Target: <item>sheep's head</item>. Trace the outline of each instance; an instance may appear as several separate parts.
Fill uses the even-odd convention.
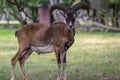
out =
[[[69,7],[61,3],[57,3],[52,6],[51,5],[50,11],[50,15],[52,15],[52,12],[56,9],[63,11],[61,14],[64,16],[66,23],[67,24],[69,29],[73,29],[73,28],[75,21],[76,16],[77,18],[78,12],[76,12],[80,9],[87,9],[85,10],[89,11],[89,5],[88,4],[84,2],[79,2],[81,3],[78,3],[74,5],[71,7]]]

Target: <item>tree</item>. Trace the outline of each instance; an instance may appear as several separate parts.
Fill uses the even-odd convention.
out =
[[[37,16],[38,18],[37,12],[38,14],[37,9],[37,8],[41,3],[44,4],[48,4],[49,0],[3,0],[0,2],[1,6],[0,4],[0,8],[2,12],[3,13],[4,13],[4,9],[10,10],[9,11],[10,15],[14,17],[16,17],[14,18],[21,22],[22,25],[23,23],[23,25],[28,23],[28,21],[37,22],[38,21]]]
[[[109,6],[112,10],[113,8],[113,17],[112,21],[113,25],[114,26],[118,27],[119,25],[118,19],[119,15],[120,5],[120,0],[110,0]]]
[[[20,21],[21,25],[22,23],[23,25],[28,23],[28,21],[37,22],[38,22],[38,18],[37,20],[38,17],[37,12],[38,14],[37,9],[38,8],[40,4],[47,5],[48,5],[50,1],[50,5],[52,1],[53,3],[53,4],[57,2],[61,2],[61,3],[65,2],[65,4],[71,6],[69,5],[73,5],[71,4],[76,0],[68,0],[70,1],[66,0],[3,0],[0,2],[1,6],[0,4],[0,10],[1,8],[4,13],[3,9],[4,11],[5,8],[9,9],[10,15],[14,17],[19,21]]]

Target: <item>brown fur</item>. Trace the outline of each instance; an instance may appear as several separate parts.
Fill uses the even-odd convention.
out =
[[[48,45],[52,45],[54,48],[54,49],[56,56],[58,67],[58,78],[56,79],[61,80],[66,80],[66,74],[65,69],[66,63],[65,65],[66,61],[66,53],[69,48],[74,42],[74,37],[75,33],[74,29],[70,30],[68,29],[66,24],[61,22],[57,23],[54,23],[49,26],[45,24],[39,23],[33,23],[25,25],[17,30],[15,34],[17,36],[19,45],[19,49],[15,56],[12,58],[11,63],[12,67],[11,80],[14,80],[14,71],[16,62],[19,60],[21,69],[22,71],[23,78],[24,80],[28,80],[28,78],[25,72],[24,65],[24,63],[26,60],[30,55],[33,51],[31,48],[31,46],[38,47],[43,47]],[[63,73],[64,73],[62,77],[60,75],[60,69],[62,65],[64,69],[63,68]],[[61,56],[62,54],[62,58],[60,58]],[[64,65],[61,64],[65,63],[64,64]]]

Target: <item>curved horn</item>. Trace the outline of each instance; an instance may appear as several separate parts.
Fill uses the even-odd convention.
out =
[[[54,21],[52,13],[55,9],[63,10],[61,11],[66,12],[68,9],[69,8],[65,5],[61,3],[57,3],[53,5],[50,7],[49,15],[50,13],[51,18],[50,19],[50,23],[53,23],[53,19]]]
[[[69,8],[65,5],[61,3],[57,3],[53,5],[52,5],[50,9],[50,15],[52,12],[53,11],[56,9],[62,10],[64,12]]]
[[[89,13],[90,5],[86,2],[80,2],[76,4],[72,7],[72,10],[76,12],[77,10],[82,9],[86,9]]]

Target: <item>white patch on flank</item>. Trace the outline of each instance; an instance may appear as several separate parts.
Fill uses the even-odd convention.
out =
[[[34,51],[38,53],[49,53],[54,51],[54,49],[52,45],[48,45],[43,47],[37,47],[33,46],[29,47],[33,50],[31,51]]]

